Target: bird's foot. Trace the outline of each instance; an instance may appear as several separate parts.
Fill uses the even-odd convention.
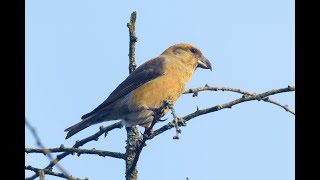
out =
[[[168,118],[164,119],[160,119],[157,121],[163,122],[167,120]]]
[[[160,119],[162,118],[160,117],[162,117],[166,114],[164,113],[165,109],[171,108],[173,104],[173,103],[171,100],[167,100],[167,99],[163,101],[161,106],[159,108],[149,107],[146,109],[153,111],[154,115],[153,115],[156,120],[157,118],[157,121],[164,121]]]
[[[146,128],[144,133],[143,136],[143,137],[147,139],[151,139],[155,136],[154,133],[153,129]]]
[[[166,120],[161,120],[161,117],[165,116],[164,115],[164,113],[162,109],[164,109],[162,107],[158,108],[149,107],[147,110],[149,110],[153,111],[153,115],[156,120],[157,118],[157,121],[164,121]]]

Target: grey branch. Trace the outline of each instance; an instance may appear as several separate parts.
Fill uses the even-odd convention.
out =
[[[39,172],[46,174],[59,177],[71,180],[81,180],[83,179],[73,177],[69,175],[63,174],[65,173],[60,173],[54,172],[48,169],[40,169],[30,166],[25,166],[25,169],[28,170],[34,171],[37,174],[41,173]],[[84,179],[87,180],[87,179],[88,178]],[[28,179],[27,177],[26,179]]]
[[[273,100],[272,100],[268,97],[261,99],[266,102],[268,102],[274,104],[283,108],[287,111],[293,114],[294,115],[295,115],[295,111],[294,113],[293,111],[289,109],[287,105],[283,105]]]
[[[125,154],[117,152],[106,151],[102,150],[90,149],[69,148],[67,148],[62,145],[58,148],[43,149],[35,148],[25,148],[25,152],[28,153],[42,153],[45,155],[46,155],[46,151],[48,150],[52,153],[64,152],[72,154],[75,153],[79,156],[83,154],[89,154],[98,155],[104,157],[108,156],[111,157],[122,159],[125,159]]]
[[[64,174],[67,176],[69,176],[65,169],[59,164],[57,163],[59,162],[55,160],[52,155],[51,155],[49,150],[45,148],[38,135],[35,128],[28,122],[26,118],[25,119],[25,123],[28,128],[29,128],[33,135],[35,139],[38,146],[45,150],[45,153],[49,156],[47,156],[52,163],[53,165],[57,165],[58,169]]]
[[[135,126],[127,128],[126,129],[127,133],[126,154],[126,180],[137,180],[138,176],[138,171],[136,165],[133,170],[132,168],[129,173],[128,169],[131,167],[133,162],[136,155],[136,144],[138,144],[139,135],[138,128]],[[129,71],[130,75],[136,68],[135,53],[135,45],[138,39],[135,32],[135,25],[137,14],[134,10],[131,14],[129,23],[127,23],[127,27],[129,28],[129,55],[128,53],[129,59]]]
[[[295,87],[293,86],[288,86],[287,88],[275,89],[259,94],[247,95],[248,96],[245,95],[240,98],[224,104],[214,106],[214,107],[209,108],[200,110],[196,110],[196,111],[190,114],[183,117],[182,118],[186,121],[188,121],[198,116],[209,113],[221,110],[226,108],[230,108],[235,105],[245,102],[255,100],[259,100],[257,101],[264,100],[262,99],[272,95],[286,92],[295,91]],[[175,125],[174,120],[165,125],[155,131],[154,132],[154,136],[156,136],[174,127]],[[180,123],[179,126],[181,126]]]
[[[239,93],[244,95],[245,96],[255,96],[255,93],[250,93],[246,91],[241,90],[241,89],[226,87],[214,87],[207,85],[203,86],[205,87],[196,88],[185,90],[183,94],[186,94],[193,93],[193,97],[194,97],[198,96],[198,92],[203,91],[209,90],[210,91],[229,91]],[[294,115],[296,114],[285,105],[283,105],[275,101],[268,98],[264,98],[263,101],[271,103],[283,108]],[[292,86],[293,89],[296,87]]]
[[[193,93],[193,97],[197,96],[198,94],[198,92],[203,91],[209,90],[212,91],[229,91],[238,93],[243,94],[251,94],[251,93],[244,91],[240,89],[227,87],[214,87],[207,85],[204,86],[204,87],[189,89],[184,91],[183,94],[186,94]]]
[[[105,135],[110,131],[114,129],[121,128],[122,128],[122,126],[121,122],[118,122],[111,125],[105,127],[101,126],[99,131],[96,133],[88,137],[76,142],[73,146],[73,148],[77,148],[89,142],[94,140],[97,141],[100,135],[101,136],[102,134],[106,134]],[[57,155],[56,159],[53,160],[49,163],[50,164],[43,169],[49,169],[56,165],[55,161],[56,162],[57,162],[69,155],[72,153],[66,152],[65,152],[58,155]],[[40,175],[36,174],[27,179],[32,180],[38,177]]]
[[[138,39],[135,32],[135,27],[136,17],[137,15],[135,10],[131,15],[130,22],[126,24],[129,29],[129,55],[128,53],[129,59],[129,73],[132,73],[135,69],[137,65],[136,66],[135,57],[135,44],[138,40]]]

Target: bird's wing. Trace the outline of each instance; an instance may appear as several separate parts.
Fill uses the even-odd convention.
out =
[[[105,101],[92,111],[89,113],[82,116],[82,119],[84,119],[95,113],[114,102],[120,98],[123,97],[139,87],[144,84],[164,74],[164,68],[165,58],[160,56],[158,57],[150,60],[146,62],[140,66],[127,77],[110,95]]]

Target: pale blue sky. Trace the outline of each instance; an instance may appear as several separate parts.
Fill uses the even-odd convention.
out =
[[[67,0],[26,0],[26,117],[35,126],[46,147],[57,147],[63,144],[67,147],[72,146],[76,140],[89,136],[98,130],[99,126],[114,123],[108,122],[90,127],[65,141],[66,133],[62,130],[79,121],[82,115],[89,112],[107,98],[114,88],[128,76],[128,30],[126,26],[132,11],[137,11],[136,31],[138,38],[136,54],[138,66],[163,52],[168,46],[178,43],[190,43],[198,46],[213,65],[213,71],[198,69],[187,86],[193,88],[205,85],[233,87],[256,93],[295,84],[294,29],[294,1],[290,0],[226,0],[222,1],[210,0],[195,1],[187,0],[137,1]],[[147,142],[148,146],[143,151],[138,164],[140,180],[183,180],[187,177],[191,180],[294,180],[294,157],[295,117],[281,108],[264,102],[245,102],[233,107],[193,119],[182,129],[181,140],[172,140],[175,130],[170,130],[153,140]],[[124,179],[125,164],[123,160],[89,155],[70,156],[62,160],[61,164],[72,175],[82,178],[87,177],[92,180],[109,179]],[[189,95],[182,95],[174,107],[178,116],[184,116],[194,111],[196,107],[205,108],[230,101],[242,96],[229,92],[202,92],[196,99]],[[82,148],[93,148],[113,151],[124,152],[126,134],[124,128],[109,133],[108,137],[87,144]],[[26,165],[42,168],[48,164],[47,158],[40,154],[27,154]],[[291,92],[272,96],[271,98],[289,106],[291,110],[295,108],[295,94]],[[26,147],[37,147],[31,134],[26,130]],[[49,180],[62,179],[52,176],[45,176]],[[26,171],[26,176],[32,175],[32,171]],[[156,124],[156,128],[166,123]],[[166,117],[172,118],[170,112]]]

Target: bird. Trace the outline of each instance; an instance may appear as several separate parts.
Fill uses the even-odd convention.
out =
[[[173,105],[183,93],[191,77],[197,68],[210,69],[212,72],[212,66],[210,62],[202,53],[199,48],[191,44],[183,43],[175,44],[169,47],[158,56],[145,62],[130,74],[123,82],[119,84],[106,100],[90,112],[82,116],[80,122],[66,129],[65,132],[68,132],[66,138],[67,139],[82,130],[92,125],[113,120],[121,120],[122,125],[129,127],[137,125],[146,128],[150,127],[155,113],[154,108],[160,108],[164,100],[170,100]],[[167,113],[169,109],[166,109],[163,113],[163,115]]]

